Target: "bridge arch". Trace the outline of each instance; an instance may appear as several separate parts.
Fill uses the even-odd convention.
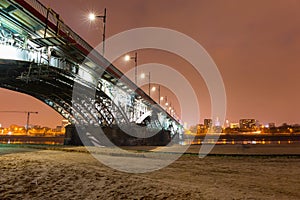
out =
[[[116,68],[98,53],[93,53],[92,57],[87,57],[92,48],[79,36],[75,33],[58,17],[59,15],[52,10],[47,8],[35,0],[28,1],[24,0],[0,1],[1,10],[0,31],[0,87],[28,94],[42,101],[46,104],[51,107],[72,123],[77,124],[100,126],[111,126],[115,124],[125,124],[136,123],[136,120],[144,113],[148,111],[155,102],[140,89],[136,90],[136,86]],[[78,93],[75,99],[72,96],[73,87],[75,83],[79,83],[80,89],[85,92]],[[92,71],[102,69],[104,74],[98,78]],[[116,99],[114,93],[122,94],[122,103]],[[92,96],[84,95],[90,91],[96,91]],[[169,115],[169,119],[174,121],[179,126],[181,125]]]

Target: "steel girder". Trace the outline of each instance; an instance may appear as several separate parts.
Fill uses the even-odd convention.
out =
[[[97,88],[92,89],[83,85],[79,86],[82,93],[77,94],[74,99],[72,95],[75,75],[65,73],[61,70],[50,67],[45,68],[33,63],[30,63],[13,61],[11,64],[0,64],[2,65],[0,73],[0,85],[5,88],[28,94],[41,100],[59,113],[71,122],[88,125],[109,126],[113,124],[128,123],[129,121],[123,113],[105,93]]]

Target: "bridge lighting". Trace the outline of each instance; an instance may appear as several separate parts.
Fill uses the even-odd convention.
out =
[[[128,61],[132,58],[128,55],[126,55],[124,58],[125,61]]]
[[[21,49],[11,45],[0,45],[0,58],[3,59],[19,60],[21,58],[25,57],[26,53],[27,52],[25,52]]]
[[[137,86],[137,60],[138,56],[137,58],[137,52],[135,52],[135,56],[131,57],[130,55],[126,55],[124,58],[125,61],[131,61],[129,60],[133,59],[135,63],[135,69],[134,67],[135,71],[135,83]]]
[[[101,18],[103,21],[103,26],[102,41],[103,48],[102,51],[102,56],[104,56],[105,50],[105,43],[106,33],[105,35],[106,31],[106,17],[107,19],[106,11],[106,7],[104,10],[104,15],[95,15],[94,13],[90,13],[88,17],[90,21],[94,21],[97,18]]]
[[[142,80],[143,79],[146,77],[145,73],[142,73],[141,76]]]
[[[89,20],[93,21],[97,18],[96,17],[94,13],[90,13],[89,16]]]

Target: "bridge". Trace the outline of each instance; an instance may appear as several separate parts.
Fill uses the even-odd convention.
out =
[[[182,125],[154,101],[100,54],[95,51],[90,57],[89,53],[94,49],[62,21],[58,13],[46,7],[36,0],[0,0],[0,87],[28,94],[42,101],[59,113],[73,125],[87,127],[102,127],[107,136],[112,132],[119,134],[116,138],[122,139],[127,129],[133,132],[142,132],[147,135],[156,132],[169,135],[170,140],[182,134]],[[95,77],[94,72],[96,70],[103,69],[101,77]],[[79,92],[74,95],[74,84]],[[137,133],[132,138],[139,140]]]

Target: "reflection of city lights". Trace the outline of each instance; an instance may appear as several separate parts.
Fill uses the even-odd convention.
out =
[[[12,132],[10,131],[9,130],[8,135],[12,135]]]

